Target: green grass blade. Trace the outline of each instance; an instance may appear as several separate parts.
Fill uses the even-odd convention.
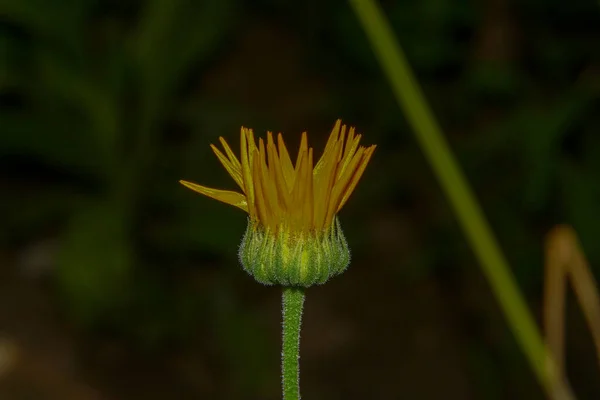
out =
[[[483,214],[481,209],[430,110],[388,22],[378,5],[373,0],[349,0],[390,83],[395,96],[400,106],[404,111],[425,154],[440,182],[472,247],[510,325],[535,374],[548,394],[556,394],[557,385],[562,385],[562,380],[556,374],[542,337],[512,274],[507,262],[501,251]],[[565,398],[573,398],[569,393]],[[568,389],[559,391],[568,393]]]

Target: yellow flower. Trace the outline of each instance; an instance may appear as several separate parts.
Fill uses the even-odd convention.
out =
[[[358,146],[362,135],[356,135],[354,128],[348,129],[338,119],[331,133],[322,156],[313,168],[313,149],[308,147],[306,133],[303,133],[296,163],[292,163],[281,134],[277,135],[277,145],[272,133],[268,131],[266,145],[261,137],[257,146],[251,129],[241,128],[241,152],[239,160],[224,139],[220,138],[225,154],[213,145],[210,146],[225,168],[241,189],[242,193],[210,188],[186,181],[179,181],[185,186],[199,193],[240,208],[249,214],[249,227],[240,251],[240,258],[245,269],[262,282],[304,286],[326,280],[331,275],[345,269],[349,261],[349,253],[338,223],[333,224],[337,214],[345,204],[359,181],[375,149],[375,145],[368,147]],[[345,265],[334,268],[323,264],[336,264],[330,258],[335,256],[341,240],[347,254],[347,260],[337,260]],[[315,268],[320,271],[309,271]]]

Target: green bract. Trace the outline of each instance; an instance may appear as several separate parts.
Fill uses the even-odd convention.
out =
[[[270,232],[260,225],[250,220],[239,250],[239,258],[243,268],[259,282],[269,285],[276,284],[287,286],[294,286],[307,287],[312,285],[325,283],[330,277],[340,274],[348,267],[350,260],[350,251],[337,217],[334,222],[327,230],[320,233],[296,233],[282,228],[275,232]]]

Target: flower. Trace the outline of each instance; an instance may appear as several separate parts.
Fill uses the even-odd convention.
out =
[[[361,136],[351,127],[346,138],[346,126],[337,119],[320,160],[313,166],[313,149],[308,147],[306,133],[302,134],[300,147],[295,165],[293,165],[281,134],[277,135],[277,145],[272,133],[268,131],[266,145],[261,137],[257,147],[252,129],[241,128],[241,151],[239,160],[224,139],[220,138],[225,154],[213,145],[212,149],[225,168],[243,192],[214,189],[181,180],[183,185],[197,192],[241,209],[249,213],[249,224],[240,249],[240,260],[244,268],[262,283],[307,286],[326,281],[329,277],[342,272],[349,263],[349,250],[336,217],[353,192],[375,149],[375,144],[369,147],[359,146]]]

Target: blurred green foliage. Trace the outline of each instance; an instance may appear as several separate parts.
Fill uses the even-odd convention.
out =
[[[3,91],[6,101],[0,115],[1,136],[0,147],[4,155],[16,155],[39,162],[44,167],[79,178],[84,191],[74,202],[70,190],[51,195],[65,198],[56,202],[72,220],[67,226],[58,269],[59,283],[78,317],[91,321],[107,315],[126,300],[123,294],[130,290],[134,261],[132,228],[142,223],[139,209],[149,205],[143,199],[155,186],[152,171],[160,156],[164,144],[163,129],[172,114],[172,105],[190,72],[202,66],[219,46],[235,18],[235,3],[231,1],[215,2],[153,1],[143,4],[90,1],[42,1],[38,2],[4,1],[0,11],[5,21],[2,38],[4,50],[11,57],[3,57]],[[182,227],[180,236],[195,241],[200,227],[212,221],[208,218],[194,227]],[[177,194],[172,187],[166,201],[175,205]],[[46,196],[42,190],[36,196]]]
[[[373,259],[382,274],[393,274],[401,286],[432,277],[465,285],[478,272],[450,211],[397,106],[363,33],[346,1],[138,0],[0,0],[0,165],[2,190],[0,245],[10,250],[55,230],[61,237],[57,268],[52,276],[69,316],[82,327],[103,329],[133,338],[141,347],[155,348],[174,340],[186,341],[199,324],[207,325],[217,339],[240,386],[230,388],[233,398],[246,389],[259,394],[270,371],[260,350],[268,347],[255,312],[245,309],[238,282],[248,279],[236,265],[237,243],[246,225],[243,214],[187,192],[176,183],[180,177],[225,187],[227,180],[207,146],[221,135],[235,140],[240,125],[277,130],[323,129],[340,116],[367,134],[368,142],[380,144],[376,156],[342,220],[357,261]],[[600,264],[599,234],[600,118],[597,112],[600,83],[600,6],[593,0],[507,2],[500,0],[475,4],[466,1],[426,0],[381,2],[435,112],[474,187],[522,286],[531,300],[541,299],[541,237],[551,225],[563,222],[573,224],[596,273]],[[469,353],[474,371],[500,357],[516,387],[529,379],[520,376],[518,350],[502,343],[493,355],[487,343],[475,343]],[[393,243],[400,234],[393,230],[380,237],[369,230],[382,216],[394,221],[397,214],[405,214],[411,235],[401,255],[389,249],[378,252],[377,236]],[[247,336],[263,343],[252,350],[242,346]],[[252,365],[257,378],[245,380],[245,365]],[[299,83],[292,88],[282,87],[288,76]],[[324,138],[314,135],[315,147]],[[352,269],[342,278],[352,280]]]

